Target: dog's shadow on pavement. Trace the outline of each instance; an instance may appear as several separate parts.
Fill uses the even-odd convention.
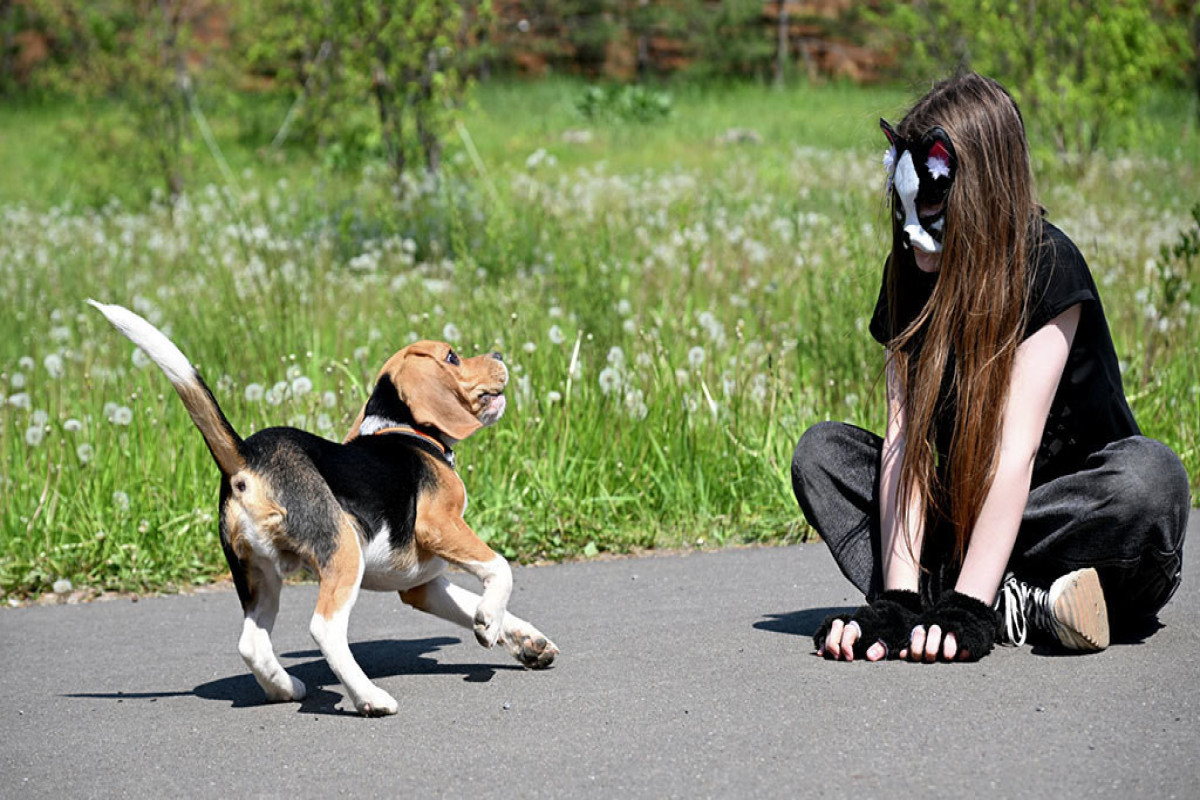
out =
[[[829,616],[836,613],[851,613],[854,609],[850,607],[820,607],[789,612],[772,613],[752,626],[756,629],[807,637],[812,637],[825,619]]]
[[[442,664],[428,656],[446,646],[461,643],[460,639],[449,637],[434,637],[416,640],[385,640],[351,643],[350,648],[360,667],[373,680],[400,675],[430,675],[461,674],[466,682],[488,682],[499,670],[522,670],[518,664]],[[339,682],[319,650],[313,649],[279,654],[285,670],[306,684],[307,695],[298,708],[301,713],[344,715],[357,715],[352,707],[346,709],[337,707],[345,699]],[[202,699],[228,702],[235,708],[258,706],[267,703],[263,691],[251,673],[245,673],[200,684],[192,691],[89,693],[71,693],[67,697],[155,701],[162,698],[194,695]],[[287,663],[293,659],[308,659],[300,663]]]

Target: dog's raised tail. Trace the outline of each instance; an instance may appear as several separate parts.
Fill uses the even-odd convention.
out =
[[[140,348],[166,374],[203,437],[218,466],[225,475],[232,476],[246,467],[241,451],[242,440],[224,415],[211,392],[195,368],[181,351],[160,331],[139,315],[121,306],[105,304],[89,299],[88,303],[96,308],[124,335]]]

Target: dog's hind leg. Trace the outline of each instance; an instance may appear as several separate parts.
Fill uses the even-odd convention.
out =
[[[479,595],[452,583],[443,575],[425,584],[399,593],[402,601],[411,606],[466,628],[471,628],[475,625],[476,613],[482,600]],[[553,643],[532,625],[506,611],[503,618],[499,640],[504,643],[516,660],[530,669],[541,669],[549,666],[560,651]]]
[[[318,567],[320,586],[316,610],[310,624],[310,633],[322,651],[331,669],[342,684],[358,712],[366,716],[376,716],[396,714],[399,705],[389,694],[372,683],[355,660],[350,650],[347,637],[349,616],[357,597],[364,568],[364,558],[356,530],[346,515],[339,517],[336,548]]]
[[[246,572],[248,599],[244,606],[244,624],[238,647],[240,654],[271,702],[298,701],[306,696],[306,688],[302,682],[285,671],[273,651],[270,636],[278,611],[282,580],[272,564],[251,566]]]

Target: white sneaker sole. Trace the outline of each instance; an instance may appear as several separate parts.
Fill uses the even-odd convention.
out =
[[[1106,604],[1097,571],[1093,568],[1086,568],[1072,572],[1057,579],[1050,588],[1048,598],[1051,611],[1054,633],[1062,645],[1069,650],[1093,652],[1107,648],[1110,642],[1110,632]]]

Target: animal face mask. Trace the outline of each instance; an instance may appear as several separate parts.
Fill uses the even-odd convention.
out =
[[[896,220],[902,226],[907,244],[928,253],[941,253],[945,222],[945,207],[950,188],[955,177],[957,165],[954,147],[947,133],[939,125],[932,128],[916,141],[910,141],[899,136],[885,120],[881,119],[880,125],[891,145],[884,157],[884,165],[888,172],[889,189],[895,189],[896,197],[892,200]],[[918,209],[937,209],[923,217],[919,215]]]

